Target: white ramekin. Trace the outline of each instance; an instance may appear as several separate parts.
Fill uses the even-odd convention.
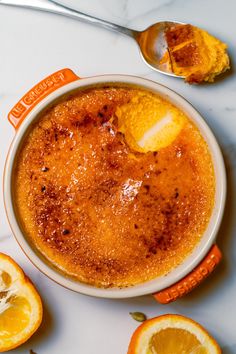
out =
[[[163,293],[164,289],[171,290],[170,298],[162,302],[169,302],[186,293],[198,284],[215,266],[219,260],[214,255],[209,258],[209,253],[214,244],[221,221],[225,204],[226,190],[226,183],[225,168],[221,152],[213,134],[199,113],[182,97],[170,89],[153,81],[137,77],[125,75],[105,75],[80,79],[68,69],[63,69],[44,80],[25,95],[21,101],[14,107],[9,116],[11,123],[17,128],[15,137],[10,147],[5,166],[4,181],[4,194],[5,208],[12,231],[22,249],[35,266],[47,276],[63,286],[77,292],[97,297],[112,298],[128,298],[148,294]],[[87,88],[96,85],[105,84],[116,83],[136,85],[141,88],[147,89],[162,96],[170,101],[179,108],[196,124],[207,143],[212,156],[215,171],[216,183],[216,189],[215,204],[209,224],[200,242],[195,248],[191,255],[186,258],[183,263],[166,275],[132,287],[120,289],[116,288],[103,289],[84,284],[67,277],[47,262],[29,243],[19,225],[14,208],[12,193],[13,168],[18,149],[31,124],[36,120],[40,112],[55,101],[74,90]],[[66,79],[67,73],[74,75],[72,79]],[[199,274],[195,275],[197,269]]]

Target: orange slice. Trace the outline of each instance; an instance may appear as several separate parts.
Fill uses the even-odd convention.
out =
[[[129,345],[128,354],[218,354],[222,353],[220,348],[216,341],[210,336],[202,326],[190,319],[179,315],[163,315],[146,321],[136,329],[132,337]]]
[[[30,281],[25,275],[21,268],[8,256],[0,252],[0,352],[4,352],[17,347],[31,337],[34,332],[38,329],[42,319],[42,303],[39,295]]]

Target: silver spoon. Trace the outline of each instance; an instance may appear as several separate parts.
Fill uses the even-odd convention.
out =
[[[53,0],[52,1],[46,0],[0,0],[0,4],[15,6],[39,10],[53,13],[66,16],[102,27],[111,30],[122,33],[136,40],[139,46],[142,57],[146,64],[147,64],[153,69],[164,74],[176,77],[182,77],[175,74],[166,65],[159,63],[162,57],[167,48],[165,37],[165,33],[166,29],[180,23],[176,21],[164,21],[153,24],[144,31],[139,31],[124,27],[80,12],[60,4]]]

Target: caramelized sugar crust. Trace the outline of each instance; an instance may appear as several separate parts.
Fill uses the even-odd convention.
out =
[[[146,281],[168,272],[182,261],[193,249],[199,241],[209,221],[214,201],[215,186],[212,162],[206,144],[195,126],[188,120],[182,131],[173,143],[157,152],[139,153],[130,150],[123,137],[116,129],[116,120],[110,121],[117,107],[128,102],[138,92],[135,88],[96,88],[81,92],[54,107],[44,114],[26,138],[16,163],[15,178],[15,201],[23,229],[33,243],[51,262],[65,273],[81,281],[100,287],[124,287]]]
[[[169,29],[166,33],[166,38],[169,50],[173,60],[172,65],[176,65],[180,67],[186,68],[201,65],[202,62],[199,45],[198,46],[196,42],[194,36],[194,26],[188,25],[180,25]],[[203,78],[201,76],[200,80]]]

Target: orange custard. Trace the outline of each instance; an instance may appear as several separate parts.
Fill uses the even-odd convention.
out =
[[[100,287],[125,287],[144,282],[165,274],[178,265],[189,255],[200,240],[208,224],[213,209],[215,194],[215,181],[213,165],[207,145],[196,126],[177,108],[162,98],[147,91],[130,87],[108,86],[80,91],[56,104],[41,115],[25,139],[15,164],[14,184],[15,206],[23,231],[39,251],[55,266],[65,274],[83,282]]]
[[[185,77],[185,81],[191,84],[194,83],[198,84],[204,82],[213,82],[217,76],[223,73],[230,68],[230,61],[227,52],[227,45],[205,31],[197,27],[188,24],[184,25],[179,24],[168,29],[165,35],[168,49],[161,60],[162,64],[166,63],[169,70],[178,75]]]

